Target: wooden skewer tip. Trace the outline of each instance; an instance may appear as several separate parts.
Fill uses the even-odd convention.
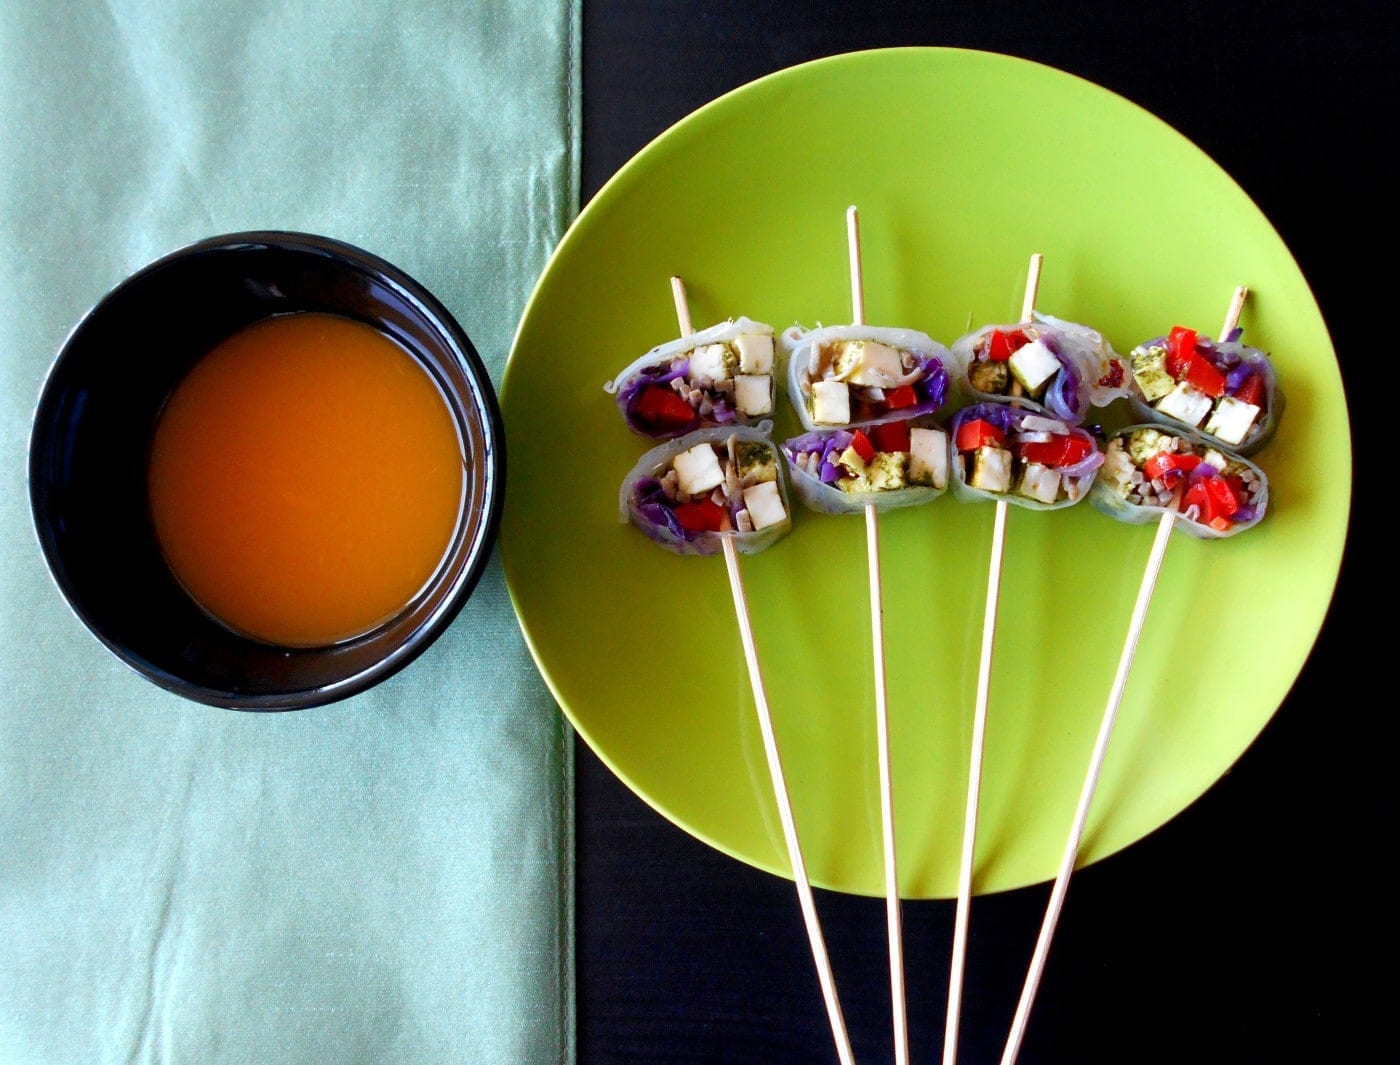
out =
[[[684,282],[679,275],[673,275],[670,279],[676,315],[681,335],[686,336],[694,332],[688,303],[688,297]]]
[[[1224,343],[1232,331],[1238,326],[1241,315],[1249,294],[1249,288],[1244,285],[1240,285],[1235,288],[1221,331],[1219,340]]]
[[[1043,253],[1033,253],[1029,261],[1021,315],[1021,321],[1029,321],[1033,315],[1037,298],[1044,257]]]

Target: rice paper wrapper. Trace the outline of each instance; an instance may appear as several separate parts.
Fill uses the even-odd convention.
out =
[[[1212,348],[1223,356],[1226,362],[1236,365],[1246,364],[1261,376],[1264,386],[1265,410],[1239,444],[1230,443],[1206,432],[1203,427],[1194,427],[1158,410],[1147,402],[1129,370],[1130,388],[1128,399],[1135,416],[1142,421],[1169,427],[1174,431],[1199,437],[1218,449],[1240,456],[1252,455],[1268,444],[1277,432],[1286,404],[1285,393],[1278,384],[1276,371],[1268,354],[1259,349],[1235,341],[1213,342],[1206,337],[1197,342]],[[1135,352],[1166,343],[1167,337],[1157,337],[1138,345]]]
[[[797,454],[813,450],[813,444],[844,436],[848,440],[851,435],[849,430],[825,427],[784,442],[782,449],[788,464],[793,490],[806,507],[817,512],[827,514],[846,514],[863,513],[866,505],[870,503],[883,510],[926,504],[943,495],[947,489],[928,486],[912,486],[902,489],[861,493],[844,491],[805,471],[795,460]],[[916,427],[945,430],[930,417],[913,422]]]
[[[956,340],[951,348],[963,368],[958,382],[962,391],[973,401],[1010,402],[1014,397],[978,390],[967,376],[976,359],[974,351],[994,331],[1020,330],[1045,343],[1061,364],[1064,376],[1052,379],[1041,401],[1015,396],[1013,402],[1075,424],[1082,423],[1091,406],[1101,407],[1132,393],[1131,374],[1126,362],[1100,333],[1087,326],[1062,320],[1036,312],[1030,322],[985,326]]]
[[[672,439],[708,425],[721,424],[713,418],[696,417],[689,426],[666,432],[660,432],[638,421],[632,413],[632,407],[641,390],[650,384],[667,384],[678,375],[671,371],[671,364],[678,358],[708,344],[731,341],[743,334],[775,335],[772,326],[741,316],[717,324],[653,348],[632,362],[613,379],[603,385],[604,390],[614,396],[625,422],[633,432],[654,439]],[[731,407],[722,426],[755,424],[767,416],[751,417]],[[776,363],[777,345],[775,341],[775,363],[772,375],[776,383],[778,370]]]
[[[811,431],[906,420],[936,413],[946,404],[958,382],[964,375],[965,367],[951,350],[922,332],[905,328],[850,325],[836,325],[805,330],[800,326],[791,326],[780,335],[781,346],[788,355],[788,386],[789,398],[804,428]],[[812,419],[802,387],[802,377],[810,366],[813,353],[821,344],[836,340],[869,340],[913,352],[927,360],[936,360],[946,378],[937,401],[923,400],[916,406],[888,412],[880,417],[852,421],[845,426],[816,423]],[[929,368],[924,377],[931,377],[934,371]]]
[[[786,461],[780,449],[770,438],[772,423],[766,420],[752,426],[720,426],[697,430],[653,448],[644,454],[623,480],[619,494],[619,522],[635,524],[654,543],[677,554],[709,556],[721,553],[723,537],[732,538],[738,551],[744,554],[755,554],[769,547],[792,530],[791,494]],[[754,532],[692,532],[658,522],[639,496],[641,487],[667,470],[676,456],[700,443],[723,444],[731,437],[742,442],[762,442],[772,451],[778,471],[777,484],[787,516],[783,521]]]
[[[1192,537],[1203,540],[1226,539],[1252,529],[1262,521],[1267,511],[1269,498],[1268,478],[1263,469],[1237,452],[1228,451],[1216,442],[1200,434],[1174,424],[1170,427],[1173,433],[1191,441],[1198,454],[1208,447],[1220,451],[1225,457],[1252,470],[1260,480],[1262,487],[1253,504],[1258,511],[1253,520],[1233,523],[1228,529],[1221,531],[1191,519],[1179,510],[1175,512],[1174,527]],[[1157,523],[1170,507],[1131,503],[1101,480],[1096,482],[1090,494],[1093,505],[1102,513],[1118,521],[1133,524]],[[1161,422],[1132,424],[1114,433],[1109,439],[1124,438],[1135,430],[1161,427]]]
[[[1086,460],[1087,471],[1070,478],[1062,474],[1065,480],[1073,480],[1078,490],[1077,499],[1064,498],[1050,504],[1024,496],[1014,490],[1004,493],[993,492],[968,484],[966,464],[956,445],[957,430],[966,421],[978,418],[989,420],[1005,432],[1018,431],[1027,416],[1051,417],[1039,410],[1022,408],[1009,402],[986,401],[963,409],[954,416],[949,428],[949,480],[955,498],[964,503],[1003,502],[1036,511],[1052,511],[1074,506],[1089,496],[1102,461],[1102,455],[1094,436],[1076,425],[1068,425],[1071,435],[1091,442],[1098,460]]]

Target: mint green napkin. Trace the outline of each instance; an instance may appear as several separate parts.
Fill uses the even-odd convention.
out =
[[[367,695],[330,707],[275,716],[208,709],[165,694],[119,665],[76,621],[47,577],[30,526],[24,473],[28,424],[43,372],[69,327],[103,292],[145,261],[199,237],[248,228],[298,228],[351,241],[400,265],[444,301],[470,333],[497,382],[524,299],[577,204],[578,9],[572,0],[460,4],[445,0],[345,3],[78,0],[0,5],[0,524],[5,561],[0,574],[0,1063],[553,1062],[572,1059],[570,738],[521,641],[495,561],[459,619],[420,660]]]

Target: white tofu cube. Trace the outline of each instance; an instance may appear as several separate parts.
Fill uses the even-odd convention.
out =
[[[772,378],[767,375],[748,375],[742,374],[735,377],[734,403],[737,409],[743,414],[752,416],[772,413]]]
[[[755,530],[760,530],[784,521],[788,516],[776,482],[768,481],[744,489],[743,494],[744,501]]]
[[[1261,412],[1261,407],[1241,401],[1234,397],[1226,395],[1219,398],[1214,411],[1205,427],[1206,432],[1232,444],[1240,445]]]
[[[882,388],[891,386],[904,375],[900,352],[893,347],[872,341],[846,341],[845,354],[848,359],[855,348],[855,365],[848,378],[850,383],[861,386]]]
[[[1034,340],[1024,345],[1011,355],[1008,365],[1012,374],[1032,396],[1037,395],[1049,379],[1062,368],[1057,358],[1041,340]]]
[[[1058,497],[1061,479],[1060,472],[1039,463],[1032,462],[1025,465],[1017,490],[1020,495],[1048,504],[1053,504]]]
[[[1153,402],[1167,395],[1174,388],[1175,380],[1165,369],[1165,358],[1167,350],[1165,345],[1135,349],[1130,358],[1130,366],[1135,379],[1148,402]]]
[[[816,381],[812,387],[812,419],[815,424],[844,425],[850,422],[850,403],[848,386],[844,382],[834,381]]]
[[[940,490],[946,488],[948,472],[948,442],[946,433],[937,429],[915,427],[910,429],[910,458],[909,480],[917,484],[931,484]]]
[[[1010,451],[990,446],[979,447],[974,453],[972,470],[968,483],[974,487],[990,492],[1003,493],[1009,490],[1011,481],[1012,455]]]
[[[701,443],[676,456],[673,462],[673,467],[677,475],[679,489],[687,495],[696,496],[713,490],[724,482],[724,475],[717,456],[709,443]]]
[[[771,374],[774,354],[773,336],[764,334],[740,334],[733,342],[739,353],[739,369],[742,374]]]
[[[713,381],[727,379],[730,375],[726,362],[727,349],[724,344],[716,343],[698,347],[691,352],[688,375],[691,380],[702,379]]]
[[[1174,389],[1157,404],[1156,409],[1165,414],[1193,427],[1198,427],[1212,408],[1212,398],[1185,381],[1178,383]]]

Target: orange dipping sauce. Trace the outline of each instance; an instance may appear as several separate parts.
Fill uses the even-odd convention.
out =
[[[173,392],[156,425],[148,472],[150,508],[159,544],[175,577],[207,612],[233,630],[268,643],[299,647],[328,645],[365,633],[402,611],[428,583],[445,555],[459,521],[465,482],[463,446],[448,403],[427,370],[396,342],[368,325],[324,313],[297,313],[257,322],[222,342],[198,362]]]

